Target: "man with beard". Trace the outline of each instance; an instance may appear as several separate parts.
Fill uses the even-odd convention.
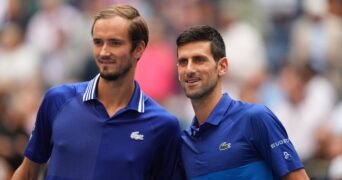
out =
[[[136,9],[128,5],[114,5],[100,11],[95,16],[91,32],[93,40],[93,51],[100,74],[90,81],[63,85],[51,88],[47,92],[40,107],[34,129],[29,142],[26,148],[24,161],[14,174],[13,179],[37,179],[41,165],[48,161],[48,166],[46,179],[118,179],[122,180],[147,179],[171,179],[175,170],[178,142],[180,134],[180,130],[177,118],[169,113],[154,101],[143,93],[134,78],[135,70],[139,59],[142,55],[148,42],[148,27]]]
[[[222,79],[228,69],[228,59],[226,58],[225,45],[221,36],[218,31],[211,27],[205,26],[194,26],[187,29],[180,34],[177,39],[177,61],[179,80],[184,90],[186,95],[191,101],[195,114],[193,121],[190,127],[182,133],[181,155],[187,178],[192,179],[292,179],[309,179],[298,156],[284,128],[278,119],[269,109],[262,105],[251,104],[231,99],[227,93],[222,93]]]

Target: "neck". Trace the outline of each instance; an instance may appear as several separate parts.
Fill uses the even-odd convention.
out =
[[[197,119],[199,124],[199,126],[206,122],[209,116],[221,98],[222,94],[221,90],[220,89],[216,89],[218,90],[215,90],[211,93],[198,99],[191,99],[191,102]]]
[[[117,111],[125,107],[129,102],[133,94],[135,86],[134,85],[134,80],[133,78],[129,79],[125,79],[113,81],[109,81],[104,79],[100,77],[97,88],[98,95],[97,95],[99,100],[104,106],[107,112],[110,116],[114,115]]]

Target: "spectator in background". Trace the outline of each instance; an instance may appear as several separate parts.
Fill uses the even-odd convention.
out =
[[[41,61],[39,54],[35,51],[23,41],[23,28],[14,22],[7,22],[0,33],[0,93],[2,98],[0,98],[1,103],[4,103],[2,108],[0,108],[0,140],[1,138],[0,156],[8,161],[10,170],[14,171],[20,165],[22,158],[22,153],[27,142],[28,136],[33,126],[34,120],[32,118],[36,113],[41,95],[40,65]]]
[[[154,19],[150,21],[150,29],[151,29],[149,45],[146,49],[143,55],[139,61],[139,65],[136,71],[136,79],[139,83],[143,91],[156,100],[160,103],[164,105],[169,97],[175,93],[177,89],[176,84],[176,67],[174,63],[175,56],[173,52],[174,50],[167,40],[165,36],[165,28],[162,21],[156,16]]]
[[[0,31],[6,23],[14,23],[18,25],[24,32],[26,32],[27,24],[35,10],[36,4],[36,0],[28,0],[24,1],[20,0],[2,0],[0,3]]]
[[[291,35],[290,55],[289,55],[291,63],[302,64],[309,64],[314,70],[328,78],[332,83],[332,84],[337,91],[340,98],[342,97],[342,74],[342,22],[340,17],[331,13],[331,4],[327,3],[333,1],[321,0],[304,0],[303,3],[304,15],[300,17],[294,23]]]
[[[300,11],[300,0],[255,0],[260,2],[261,7],[260,11],[262,11],[266,14],[266,18],[269,22],[269,24],[266,28],[266,32],[264,36],[265,42],[266,42],[268,63],[268,69],[271,75],[278,75],[281,68],[283,66],[287,63],[288,59],[289,48],[290,42],[290,35],[293,22],[298,16]]]
[[[342,179],[342,102],[340,102],[333,111],[329,120],[329,127],[328,132],[332,133],[331,134],[330,146],[331,146],[328,157],[329,157],[330,163],[328,169],[328,177],[335,180],[340,179]]]
[[[309,161],[314,158],[317,152],[317,143],[315,138],[315,132],[318,130],[319,126],[325,122],[335,104],[336,98],[336,93],[330,82],[323,77],[317,74],[309,65],[303,66],[289,64],[282,68],[280,75],[280,84],[284,94],[284,98],[277,103],[272,105],[271,108],[283,123],[288,132],[289,136],[297,150],[300,157],[304,162]]]
[[[38,52],[23,41],[24,35],[23,29],[19,25],[15,23],[7,23],[4,27],[0,33],[0,86],[3,88],[9,88],[12,86],[20,86],[30,80],[39,79],[40,73],[39,75],[40,70],[41,58]]]
[[[233,96],[249,102],[260,102],[261,100],[258,93],[259,89],[264,82],[267,68],[266,53],[264,43],[261,34],[252,26],[249,23],[242,21],[238,13],[230,5],[235,4],[228,0],[226,5],[224,3],[220,9],[221,24],[222,24],[221,28],[222,36],[225,42],[227,42],[226,47],[227,56],[230,58],[230,69],[228,72],[228,76],[224,78],[223,89],[229,92]]]
[[[33,8],[34,4],[33,0],[22,1],[20,0],[9,0],[7,3],[7,10],[5,16],[5,21],[10,22],[12,22],[18,24],[23,31],[26,31],[28,21],[29,21],[33,12]],[[7,0],[5,0],[6,3]]]
[[[326,121],[322,123],[315,133],[315,136],[318,143],[318,151],[313,163],[307,165],[307,169],[309,167],[313,178],[322,179],[330,179],[335,180],[342,179],[342,103],[340,102],[332,111],[330,115],[327,117]]]
[[[38,101],[41,97],[42,90],[41,83],[41,66],[42,60],[40,54],[31,47],[25,42],[23,40],[24,37],[23,30],[18,24],[12,23],[7,23],[0,34],[0,87],[10,98],[9,102],[13,101],[14,102],[19,101],[18,99],[20,96],[24,100],[20,103],[27,108],[25,108],[27,121],[22,121],[25,122],[25,131],[29,134],[33,125],[33,121],[29,118],[36,113],[37,105],[33,105],[36,103],[40,103],[33,99],[36,98]],[[29,95],[25,94],[29,91],[36,92]],[[27,99],[31,99],[30,102],[26,102]],[[6,107],[9,108],[10,106]]]
[[[189,26],[193,24],[209,24],[213,25],[217,24],[217,14],[216,7],[218,0],[197,0],[193,1],[175,0],[155,0],[155,6],[156,12],[163,20],[167,27],[167,36],[172,38],[170,40],[175,38],[178,32],[185,28],[185,27]]]
[[[40,9],[34,14],[28,23],[28,26],[26,34],[26,42],[43,56],[42,68],[42,75],[44,83],[47,87],[51,87],[52,85],[68,81],[75,81],[80,74],[83,66],[83,61],[88,54],[85,51],[90,38],[81,32],[86,31],[84,24],[84,20],[79,11],[62,0],[38,0]]]

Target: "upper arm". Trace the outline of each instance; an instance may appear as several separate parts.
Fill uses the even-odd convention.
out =
[[[308,180],[309,178],[305,170],[303,169],[299,169],[294,171],[293,171],[289,173],[282,177],[284,178],[281,179],[286,180]]]
[[[55,118],[66,103],[72,99],[75,95],[75,90],[71,87],[65,85],[63,86],[59,86],[49,89],[46,93],[39,108],[37,113],[36,120],[31,136],[25,150],[24,155],[35,162],[39,163],[43,163],[47,162],[50,157],[53,146],[51,139],[52,136],[53,122]]]
[[[23,162],[19,167],[14,173],[12,177],[12,180],[34,180],[38,179],[38,176],[41,165],[25,157]]]
[[[289,139],[285,129],[282,125],[278,118],[269,110],[259,106],[259,108],[255,108],[250,121],[251,127],[250,125],[251,132],[249,136],[253,144],[261,156],[272,169],[275,175],[279,177],[291,173],[304,167],[293,145]]]

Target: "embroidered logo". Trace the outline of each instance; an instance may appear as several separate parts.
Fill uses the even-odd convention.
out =
[[[285,144],[290,143],[290,140],[288,139],[282,139],[278,141],[273,143],[270,145],[272,149],[281,145]]]
[[[220,144],[219,149],[221,151],[229,149],[231,147],[231,143],[224,142]]]
[[[144,135],[140,134],[139,135],[139,131],[135,131],[131,133],[130,138],[134,140],[144,140]]]
[[[284,157],[286,160],[290,160],[291,158],[291,154],[290,154],[287,152],[283,152]]]

